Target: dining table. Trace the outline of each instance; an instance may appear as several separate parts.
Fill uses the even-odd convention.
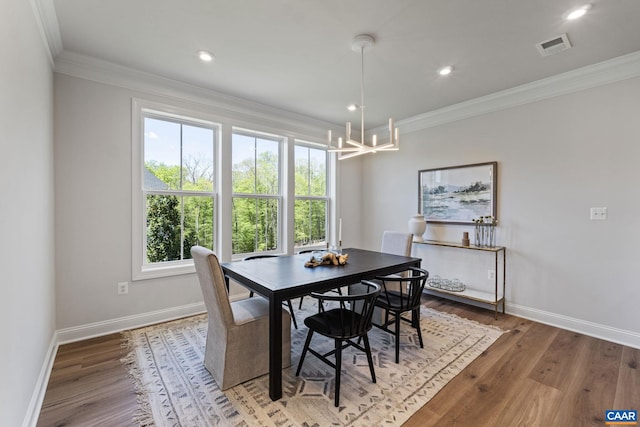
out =
[[[355,248],[344,248],[341,253],[349,255],[345,265],[322,265],[311,268],[304,265],[313,255],[308,253],[256,259],[249,261],[234,261],[222,263],[222,268],[226,277],[231,279],[269,300],[269,396],[274,401],[282,398],[282,302],[294,298],[358,283],[363,280],[368,280],[376,277],[400,272],[412,267],[420,267],[421,258],[397,255]]]

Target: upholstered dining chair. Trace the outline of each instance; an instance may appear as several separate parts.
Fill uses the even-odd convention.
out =
[[[269,302],[263,298],[250,298],[232,302],[229,301],[224,274],[215,253],[208,249],[200,246],[193,246],[191,251],[208,315],[208,326],[204,362],[205,367],[211,374],[222,391],[236,385],[265,374],[269,372]],[[290,337],[290,314],[282,309],[282,367],[291,366]]]
[[[354,347],[366,354],[373,384],[377,382],[367,333],[372,327],[371,319],[375,302],[381,290],[380,285],[369,281],[361,281],[360,293],[347,295],[338,295],[322,293],[311,293],[312,297],[319,300],[320,313],[305,318],[304,322],[308,329],[308,333],[296,372],[296,377],[300,374],[306,354],[310,352],[322,361],[335,369],[334,400],[335,407],[339,406],[342,350],[350,346]],[[322,354],[309,346],[315,332],[333,340],[334,344],[333,350]],[[325,309],[324,302],[329,304],[334,308]],[[364,348],[358,343],[363,340]],[[327,358],[334,355],[334,361]],[[358,342],[354,341],[357,337]]]
[[[383,323],[379,325],[374,322],[374,326],[392,334],[395,336],[395,362],[399,364],[400,325],[401,321],[409,323],[416,329],[420,347],[424,348],[420,325],[420,311],[421,297],[427,280],[429,275],[428,271],[418,268],[410,268],[405,275],[380,276],[376,278],[376,283],[381,283],[382,289],[375,303],[376,306],[385,310],[385,318]],[[411,319],[402,317],[402,313],[411,312]],[[389,329],[390,324],[394,324],[394,330]],[[390,314],[394,316],[390,321],[389,317]]]
[[[397,255],[406,256],[411,256],[412,243],[413,237],[413,233],[405,233],[393,231],[384,231],[383,234],[381,244],[381,252]]]
[[[255,255],[251,255],[244,258],[243,261],[248,261],[256,259],[265,258],[271,258],[276,257],[279,255],[271,254],[257,254]],[[298,329],[297,323],[294,312],[292,304],[290,299],[288,299],[282,303],[286,303],[289,310],[290,315],[294,325],[295,329]],[[254,292],[250,290],[250,298],[254,296]]]

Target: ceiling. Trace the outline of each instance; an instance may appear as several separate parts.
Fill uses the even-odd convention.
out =
[[[640,0],[593,0],[590,12],[579,20],[567,21],[562,18],[570,9],[583,4],[580,0],[248,0],[53,0],[63,51],[84,55],[341,125],[349,120],[359,124],[358,113],[349,113],[345,107],[360,100],[360,54],[351,50],[351,41],[356,34],[369,33],[376,38],[376,45],[365,53],[365,98],[367,127],[382,125],[391,117],[400,120],[640,50]],[[534,45],[566,33],[573,48],[543,58]],[[207,50],[215,55],[214,63],[202,63],[197,56],[198,50]],[[438,76],[437,69],[445,65],[454,66],[454,72],[447,77]]]

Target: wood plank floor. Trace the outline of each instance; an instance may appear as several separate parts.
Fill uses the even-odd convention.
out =
[[[604,426],[604,412],[608,409],[640,409],[640,350],[627,347],[508,315],[501,315],[495,321],[492,311],[434,297],[426,297],[430,307],[483,323],[495,325],[509,331],[448,384],[404,425],[408,427],[439,426],[559,426]],[[137,406],[132,383],[120,361],[125,354],[118,333],[106,336],[61,346],[56,357],[37,426],[124,426],[137,425],[131,420]]]

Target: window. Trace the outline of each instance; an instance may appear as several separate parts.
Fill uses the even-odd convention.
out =
[[[239,254],[270,251],[276,251],[281,248],[280,235],[281,187],[280,180],[280,169],[281,165],[280,156],[283,138],[254,132],[234,129],[232,136],[232,234],[232,254]]]
[[[294,212],[295,246],[299,248],[307,246],[322,245],[326,244],[327,216],[328,209],[327,174],[327,150],[316,148],[298,143],[295,147],[295,205]]]
[[[332,173],[335,169],[334,159],[320,143],[309,142],[312,137],[290,131],[276,122],[266,129],[276,129],[273,134],[247,128],[253,126],[245,117],[212,116],[208,113],[141,99],[132,99],[132,280],[141,280],[196,272],[190,254],[191,245],[199,245],[213,249],[222,261],[237,259],[254,253],[267,252],[282,254],[308,247],[324,246],[328,238],[330,200],[334,193]]]
[[[218,131],[217,126],[211,123],[142,109],[142,133],[143,137],[142,156],[142,181],[143,245],[142,267],[164,267],[182,262],[191,258],[190,249],[192,245],[200,245],[213,249],[215,191],[214,179],[215,173],[214,148]]]

